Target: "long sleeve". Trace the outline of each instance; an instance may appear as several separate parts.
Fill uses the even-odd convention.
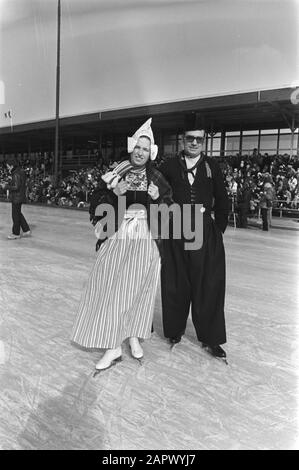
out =
[[[159,170],[152,168],[148,174],[148,178],[152,181],[158,186],[159,190],[159,197],[156,201],[152,201],[153,203],[160,204],[165,204],[170,205],[173,203],[172,192],[171,186],[165,178],[163,174]]]
[[[10,190],[8,191],[15,192],[20,191],[21,187],[21,178],[19,174],[17,173],[18,174],[14,174],[12,178],[11,184],[7,184],[5,187],[5,189]]]
[[[228,223],[229,204],[227,192],[224,184],[223,177],[221,170],[217,162],[213,161],[213,166],[212,170],[213,178],[213,183],[214,205],[215,221],[220,230],[224,233]]]
[[[117,197],[112,190],[109,190],[104,182],[100,181],[99,186],[95,189],[91,195],[90,200],[89,215],[90,213],[90,220],[94,226],[101,218],[101,217],[95,215],[96,209],[99,205],[104,203],[108,203],[114,206],[117,206]]]
[[[169,164],[168,162],[164,162],[158,167],[158,171],[162,174],[167,181],[169,183],[170,183],[169,170]]]

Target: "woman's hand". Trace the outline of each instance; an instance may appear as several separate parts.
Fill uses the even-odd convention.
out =
[[[148,193],[153,200],[155,200],[159,198],[159,190],[158,186],[154,185],[154,184],[151,180],[151,182],[148,188]]]
[[[116,186],[113,190],[114,194],[117,194],[115,195],[120,196],[126,193],[127,189],[127,182],[123,180],[121,180]]]
[[[95,226],[95,230],[94,228],[96,238],[99,239],[101,238],[102,230],[103,232],[103,227],[100,221],[98,221]]]

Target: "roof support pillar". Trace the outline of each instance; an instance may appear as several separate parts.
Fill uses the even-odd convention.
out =
[[[220,147],[220,156],[223,157],[225,156],[225,140],[226,134],[225,130],[221,130],[221,134]]]

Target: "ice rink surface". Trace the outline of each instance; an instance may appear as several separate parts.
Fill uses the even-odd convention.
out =
[[[291,449],[299,449],[299,334],[298,327],[299,231],[280,228],[265,232],[256,227],[243,230],[228,227],[224,237],[227,265],[226,319],[228,341],[225,346],[229,365],[211,357],[199,346],[190,317],[183,340],[171,350],[162,333],[160,291],[156,299],[153,333],[151,339],[143,343],[145,356],[142,366],[130,356],[129,346],[125,343],[122,362],[93,378],[93,368],[103,352],[81,350],[70,344],[70,335],[83,287],[95,258],[95,237],[86,211],[24,205],[23,211],[32,229],[32,238],[13,240],[6,239],[11,229],[10,203],[0,203],[0,440],[0,449],[85,449],[118,450]]]

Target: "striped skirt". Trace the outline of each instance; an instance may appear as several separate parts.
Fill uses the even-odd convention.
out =
[[[145,211],[132,211],[128,210],[118,232],[102,244],[99,250],[80,302],[78,314],[74,326],[71,340],[83,347],[90,348],[117,348],[127,337],[150,338],[154,306],[160,270],[160,257],[159,252],[148,228]]]

